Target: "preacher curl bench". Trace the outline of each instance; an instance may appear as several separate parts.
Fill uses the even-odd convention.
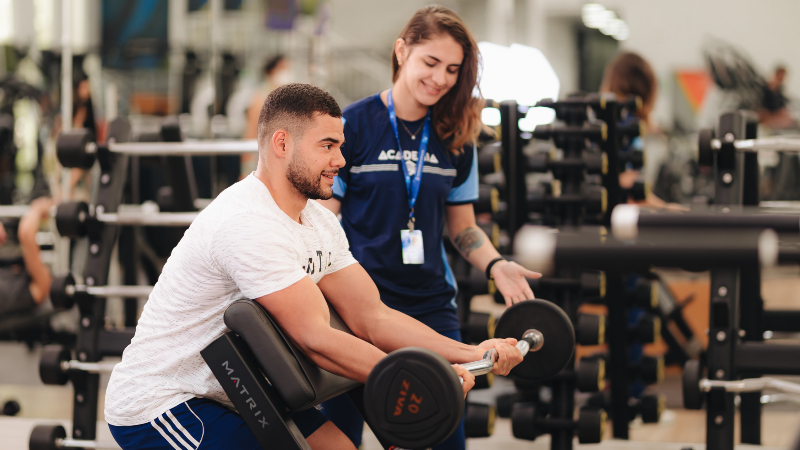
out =
[[[417,348],[402,349],[391,353],[376,365],[365,385],[333,374],[313,364],[292,343],[262,307],[252,300],[239,300],[230,305],[224,315],[224,323],[231,330],[202,350],[201,354],[239,413],[263,448],[310,450],[309,445],[289,416],[290,412],[314,407],[324,401],[346,392],[377,436],[383,448],[427,448],[443,441],[455,430],[463,413],[464,401],[458,377],[445,359],[431,351]],[[561,371],[569,361],[575,349],[574,329],[567,315],[552,303],[541,300],[529,300],[510,307],[498,322],[498,334],[505,336],[519,336],[517,348],[526,359],[510,373],[530,379],[545,379]],[[480,361],[463,364],[471,373],[478,375],[490,372],[498,354],[491,349]],[[331,327],[353,334],[334,309],[330,307]]]

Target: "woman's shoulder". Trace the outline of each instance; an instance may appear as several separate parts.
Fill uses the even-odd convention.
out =
[[[343,117],[348,121],[363,119],[367,120],[375,116],[375,114],[380,113],[381,109],[385,109],[381,100],[380,99],[380,93],[378,93],[364,98],[352,103],[343,109]]]

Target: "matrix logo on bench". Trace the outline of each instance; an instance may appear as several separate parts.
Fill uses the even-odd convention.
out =
[[[244,397],[251,395],[244,385],[238,377],[232,376],[230,378],[237,390],[241,389],[238,394]],[[248,405],[251,412],[258,407],[252,397],[248,397],[245,401]],[[221,364],[226,369],[228,376],[233,375],[235,369],[229,368],[229,362],[226,361]],[[264,416],[258,419],[262,426],[262,429],[269,425]],[[256,417],[261,415],[261,410],[257,410],[252,414]],[[242,413],[244,412],[240,411],[238,412]]]

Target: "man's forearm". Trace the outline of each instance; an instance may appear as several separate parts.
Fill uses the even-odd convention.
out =
[[[372,344],[387,353],[406,347],[421,347],[433,351],[452,363],[463,363],[470,362],[480,359],[484,351],[475,346],[468,345],[443,336],[417,320],[405,314],[384,306],[371,322],[367,333]]]
[[[364,383],[372,369],[386,354],[377,347],[354,336],[336,329],[329,328],[319,332],[315,338],[310,340],[304,345],[298,345],[303,352],[313,363],[330,372],[356,381]]]

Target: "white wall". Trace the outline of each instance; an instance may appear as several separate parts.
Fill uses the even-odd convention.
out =
[[[797,22],[800,17],[800,0],[771,0],[767,1],[729,0],[598,0],[601,4],[616,11],[630,26],[630,38],[622,43],[622,48],[638,52],[652,64],[664,87],[670,88],[673,70],[705,68],[701,50],[709,38],[718,38],[733,45],[748,56],[762,75],[768,76],[777,63],[784,63],[788,67],[787,92],[791,95],[800,96],[800,51],[797,47],[800,40],[800,27]],[[548,0],[548,15],[570,14],[577,17],[584,2],[580,0]],[[669,119],[669,98],[664,91],[657,104],[656,119],[663,122]]]

